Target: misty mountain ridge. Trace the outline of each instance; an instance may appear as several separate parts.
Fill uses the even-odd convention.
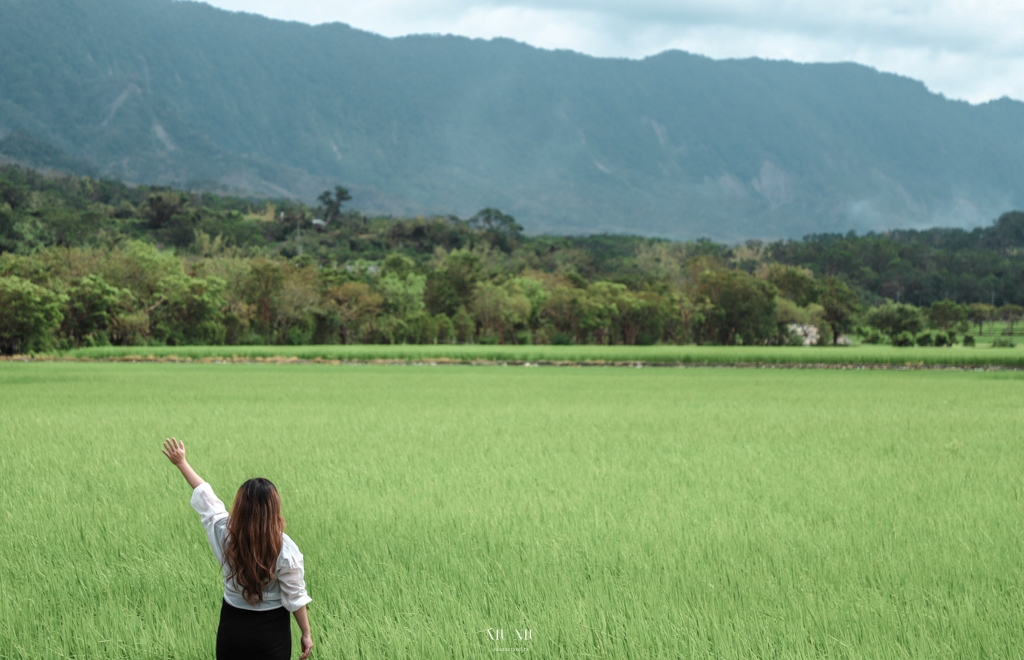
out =
[[[673,50],[641,60],[596,58],[568,51],[546,51],[505,39],[487,41],[448,36],[386,38],[336,23],[312,26],[223,11],[203,4],[165,0],[0,0],[0,154],[22,163],[138,182],[199,186],[240,193],[312,199],[340,182],[353,192],[353,205],[369,213],[470,215],[484,206],[502,208],[533,233],[618,233],[726,240],[939,225],[971,226],[988,223],[1005,210],[1024,207],[1024,104],[1006,98],[976,106],[929,92],[922,83],[855,64],[801,64],[756,59],[716,60]]]

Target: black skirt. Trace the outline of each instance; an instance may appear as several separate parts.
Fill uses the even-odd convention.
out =
[[[291,631],[288,611],[283,607],[262,611],[256,611],[237,608],[223,600],[216,642],[216,660],[290,660],[291,652]]]

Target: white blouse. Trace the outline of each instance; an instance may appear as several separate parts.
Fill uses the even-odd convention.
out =
[[[224,599],[232,606],[243,609],[260,611],[283,607],[291,613],[312,601],[305,590],[303,556],[296,545],[287,534],[283,534],[283,545],[276,563],[276,578],[264,589],[262,601],[256,607],[247,602],[233,581],[227,580],[230,569],[224,558],[224,546],[227,536],[227,523],[229,515],[222,501],[216,496],[208,483],[204,482],[194,489],[191,499],[191,506],[199,515],[210,545],[217,560],[222,565],[224,577]]]

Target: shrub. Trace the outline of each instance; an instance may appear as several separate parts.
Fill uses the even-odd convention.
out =
[[[931,334],[927,332],[924,332],[917,336],[915,341],[918,346],[929,346],[933,345],[933,338]]]
[[[1015,343],[1008,337],[996,337],[991,344],[992,348],[1011,348],[1015,346]]]
[[[894,345],[897,336],[905,332],[911,334],[911,344],[913,344],[913,334],[922,330],[924,326],[924,320],[919,309],[911,304],[889,302],[868,311],[865,317],[866,324],[893,338]]]
[[[437,335],[437,343],[451,343],[455,338],[455,328],[450,318],[442,312],[434,316],[438,328]]]
[[[962,345],[965,347],[973,347],[976,345],[973,335],[967,334],[963,337]]]
[[[913,334],[908,331],[904,331],[893,337],[892,342],[894,346],[901,347],[908,347],[914,345],[915,338]]]
[[[951,339],[950,335],[945,332],[940,331],[936,333],[934,340],[934,345],[938,347],[947,346],[951,346],[955,341],[955,334]]]
[[[489,334],[482,333],[478,338],[478,343],[482,345],[498,345],[500,341],[500,337],[496,334],[491,333]]]
[[[574,338],[569,334],[559,331],[555,331],[551,336],[550,340],[552,345],[570,345],[574,343]]]
[[[882,343],[883,339],[883,335],[877,330],[871,330],[868,334],[863,337],[862,343],[867,344],[877,344]]]

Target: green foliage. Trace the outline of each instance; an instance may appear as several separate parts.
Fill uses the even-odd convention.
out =
[[[857,293],[842,280],[832,276],[826,276],[821,283],[821,294],[820,298],[823,311],[823,319],[829,326],[832,332],[834,344],[838,341],[840,334],[849,330],[852,325],[854,317],[860,310],[860,302]]]
[[[765,251],[768,259],[784,264],[807,267],[817,275],[839,274],[861,294],[865,302],[876,305],[885,299],[895,299],[924,307],[943,300],[984,304],[992,300],[1015,304],[1024,303],[1024,243],[1019,243],[1019,235],[1024,229],[1024,212],[1003,213],[991,226],[977,228],[970,231],[954,228],[938,228],[926,230],[899,230],[882,233],[814,234],[799,240],[781,241],[768,245]],[[986,307],[977,307],[970,317],[972,322],[991,320],[985,314]]]
[[[455,340],[460,343],[467,343],[472,341],[476,332],[475,322],[469,314],[464,306],[460,306],[456,311],[452,319],[455,335]]]
[[[430,272],[425,283],[425,304],[432,313],[442,313],[452,316],[458,308],[470,304],[475,285],[483,277],[481,256],[461,248],[445,255],[438,267]]]
[[[160,302],[151,313],[151,335],[156,342],[171,345],[202,345],[223,343],[226,333],[223,316],[225,281],[215,276],[207,278],[192,278],[183,273],[179,276],[162,280],[160,284]],[[302,341],[292,341],[287,343],[308,343],[308,338]]]
[[[806,269],[776,263],[769,265],[765,279],[776,286],[781,297],[791,300],[801,307],[805,307],[810,304],[821,302],[822,284],[815,278],[813,273]]]
[[[941,329],[947,331],[954,329],[966,321],[968,317],[968,309],[964,306],[948,300],[943,300],[932,303],[927,313],[929,322],[932,327]]]
[[[469,226],[482,231],[485,239],[492,245],[504,251],[508,252],[518,244],[521,238],[523,227],[517,223],[513,217],[493,208],[484,208],[467,221]]]
[[[968,307],[968,320],[972,323],[977,325],[979,335],[983,332],[984,323],[992,320],[996,318],[996,309],[993,305],[982,303],[971,303]]]
[[[403,276],[394,271],[388,271],[381,277],[378,283],[378,288],[383,297],[383,306],[384,312],[400,317],[408,316],[420,312],[424,309],[423,295],[426,276],[410,272]]]
[[[405,334],[402,338],[404,343],[419,344],[432,344],[437,343],[439,336],[439,323],[435,317],[424,311],[420,311],[405,317]]]
[[[969,334],[963,336],[962,345],[965,347],[974,347],[976,344],[974,337]]]
[[[334,191],[325,191],[317,198],[321,205],[322,219],[325,223],[329,223],[340,216],[341,207],[344,202],[353,199],[347,189],[341,186],[336,186]]]
[[[877,330],[871,330],[862,338],[862,343],[874,345],[882,343],[885,337]]]
[[[0,350],[0,354],[26,353],[47,348],[63,317],[62,304],[67,297],[45,289],[17,276],[0,277]]]
[[[898,347],[906,347],[913,346],[915,342],[915,336],[909,331],[903,331],[892,337],[892,345]]]
[[[1014,304],[1009,303],[1000,307],[998,311],[999,317],[1006,322],[1007,326],[1006,330],[1008,334],[1013,334],[1015,324],[1024,318],[1024,307]]]
[[[451,319],[447,316],[443,314],[438,314],[434,316],[434,320],[437,325],[437,336],[436,338],[438,343],[450,343],[455,340],[456,333],[454,325]]]
[[[991,347],[994,348],[1012,348],[1015,346],[1015,342],[1009,337],[997,337],[992,340]]]
[[[496,285],[489,282],[479,282],[476,287],[470,309],[473,313],[482,336],[493,337],[499,345],[510,341],[516,344],[518,331],[525,327],[530,318],[531,306],[529,299],[513,287]]]
[[[74,346],[106,345],[111,343],[111,330],[123,326],[123,320],[133,309],[135,300],[130,290],[109,285],[98,273],[72,280],[72,285],[67,292],[67,299],[61,334],[72,342]],[[114,342],[124,339],[115,334]]]
[[[706,269],[698,275],[695,296],[708,300],[711,305],[706,318],[706,337],[725,345],[735,344],[741,336],[744,344],[763,344],[776,333],[774,298],[776,291],[773,285],[741,271],[732,271],[721,269]]]
[[[899,335],[906,334],[910,335],[913,344],[913,335],[921,331],[924,325],[924,319],[919,309],[913,305],[889,302],[869,310],[865,319],[867,324],[890,337],[895,345],[895,338]]]
[[[370,218],[340,207],[348,193],[339,185],[315,211],[296,201],[252,200],[79,177],[47,176],[19,167],[0,167],[0,253],[0,275],[18,276],[67,298],[54,346],[124,345],[366,343],[557,343],[614,345],[695,344],[785,345],[798,343],[789,325],[815,326],[819,344],[835,342],[852,328],[862,304],[873,300],[871,291],[858,288],[857,260],[843,257],[830,266],[839,276],[771,261],[772,255],[790,257],[794,242],[769,244],[752,242],[732,248],[709,241],[680,242],[605,235],[582,237],[525,236],[513,217],[490,207],[469,218]],[[1024,309],[1008,301],[997,310],[980,302],[970,307],[939,298],[925,310],[930,324],[951,335],[1000,317],[1011,334]],[[863,323],[891,337],[923,330],[922,310],[906,303],[885,302],[863,315]],[[990,235],[1015,235],[1003,217],[993,227],[976,232],[979,245]],[[1004,269],[1003,259],[1017,259],[1016,252],[987,247],[992,269]],[[861,239],[846,236],[842,247],[848,258]],[[900,234],[873,242],[874,246],[900,246]],[[327,226],[314,228],[310,221],[322,212],[331,219]],[[831,244],[810,236],[804,247]],[[1013,269],[1002,273],[1006,283],[1015,277]]]

